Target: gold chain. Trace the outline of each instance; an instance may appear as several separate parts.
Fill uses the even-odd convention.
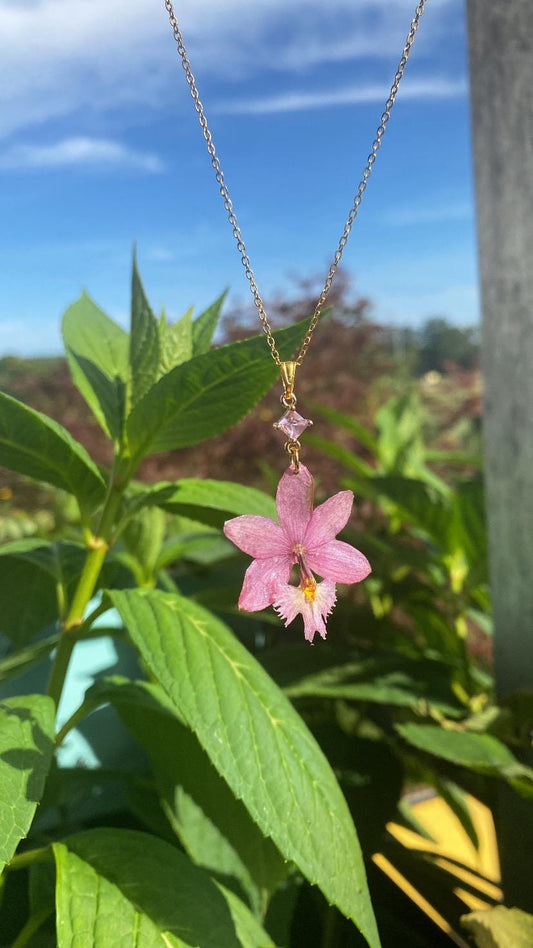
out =
[[[294,360],[300,366],[306,354],[336,273],[355,220],[384,135],[415,37],[427,0],[418,1],[393,82],[355,196],[323,287],[312,315],[307,333]],[[223,201],[259,316],[273,359],[281,367],[281,360],[259,290],[225,180],[209,127],[180,29],[171,0],[164,0],[170,23],[194,104]]]

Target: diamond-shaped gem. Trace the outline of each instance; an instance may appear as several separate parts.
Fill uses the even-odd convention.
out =
[[[307,427],[313,423],[310,420],[306,419],[294,410],[287,410],[274,426],[276,428],[284,433],[291,440],[296,440]]]

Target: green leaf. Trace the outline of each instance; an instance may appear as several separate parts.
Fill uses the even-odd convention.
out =
[[[441,655],[445,658],[453,660],[460,660],[460,656],[464,654],[464,646],[449,618],[440,611],[435,601],[435,593],[431,591],[425,600],[420,585],[413,595],[405,599],[403,605],[406,612],[412,619],[417,633],[422,637],[430,651]]]
[[[380,460],[384,470],[411,473],[404,467],[415,460],[420,462],[423,457],[423,447],[421,439],[420,407],[418,398],[414,390],[400,397],[390,399],[376,412],[375,421],[379,432],[378,439]]]
[[[52,543],[42,540],[29,538],[0,546],[0,632],[8,637],[15,648],[23,647],[33,636],[59,617],[58,589],[62,584],[65,595],[76,576],[81,572],[86,554],[85,548],[77,544],[59,541]]]
[[[460,731],[427,724],[406,723],[396,725],[396,729],[403,739],[416,748],[457,765],[490,775],[503,778],[514,784],[517,781],[524,784],[523,789],[527,791],[527,784],[533,789],[533,770],[521,764],[514,756],[507,746],[490,734],[480,734],[467,731]]]
[[[156,563],[156,569],[160,570],[179,559],[183,559],[204,565],[212,565],[235,555],[235,549],[218,530],[196,523],[196,529],[187,529],[177,532],[164,544]],[[188,521],[191,525],[194,521]]]
[[[62,322],[62,333],[72,378],[105,432],[113,439],[120,439],[124,422],[126,391],[129,372],[128,353],[128,334],[104,313],[84,291],[80,298],[66,310]]]
[[[149,305],[138,271],[136,258],[134,255],[132,277],[131,324],[129,356],[131,372],[131,403],[134,407],[152,387],[157,380],[160,364],[161,355],[158,323]]]
[[[497,906],[489,909],[470,913],[461,917],[461,923],[475,939],[475,944],[480,948],[530,948],[533,943],[533,916],[517,908],[507,908],[503,906]]]
[[[129,371],[128,350],[128,335],[126,331],[105,314],[84,291],[80,298],[67,309],[62,320],[62,334],[65,346],[72,350],[78,355],[88,360],[100,369],[108,378],[113,379],[116,375],[126,383]]]
[[[369,450],[374,456],[378,456],[378,443],[374,434],[356,419],[337,410],[326,407],[315,403],[311,403],[311,410],[326,420],[336,425],[349,433]]]
[[[482,478],[475,478],[460,483],[455,489],[453,496],[454,520],[453,526],[457,545],[467,559],[471,570],[476,569],[476,581],[481,582],[488,581],[487,568],[488,559],[486,522],[483,483]]]
[[[371,740],[347,734],[336,724],[320,724],[313,730],[339,780],[351,812],[358,827],[359,836],[363,851],[368,858],[379,851],[386,824],[395,817],[402,791],[403,771],[399,754],[383,740]]]
[[[451,515],[451,509],[447,499],[430,485],[416,479],[399,475],[377,476],[372,478],[369,485],[372,490],[394,502],[415,525],[423,530],[445,550],[448,546],[448,534]]]
[[[195,734],[214,765],[266,836],[270,836],[284,857],[294,862],[310,882],[319,886],[326,898],[356,923],[371,946],[379,945],[358,839],[342,793],[329,764],[304,723],[274,683],[220,620],[187,599],[154,591],[140,590],[108,593],[151,673],[157,678],[178,711]]]
[[[139,510],[129,522],[123,534],[123,541],[130,554],[134,557],[139,568],[137,571],[140,584],[151,583],[155,578],[156,565],[163,543],[165,535],[166,519],[164,512],[156,507],[144,507]]]
[[[56,893],[58,948],[75,948],[79,945],[93,945],[105,948],[119,945],[123,948],[231,948],[254,948],[271,945],[270,939],[242,904],[215,884],[203,870],[195,866],[178,850],[162,840],[141,832],[105,828],[85,832],[53,845],[57,869],[57,889]]]
[[[42,797],[45,781],[52,760],[55,710],[53,700],[40,694],[10,698],[0,704],[0,873],[13,856],[21,839],[25,837],[30,827],[37,805]]]
[[[173,482],[159,482],[134,497],[134,505],[158,505],[171,513],[183,515],[202,523],[220,527],[229,514],[232,516],[249,513],[277,519],[275,502],[273,498],[258,489],[234,483],[209,479],[186,478]]]
[[[435,784],[436,790],[456,816],[475,849],[479,850],[479,839],[468,804],[468,799],[459,786],[451,780],[437,777]]]
[[[209,350],[212,340],[221,312],[227,294],[226,290],[209,307],[194,320],[192,331],[193,335],[193,356],[203,354]]]
[[[16,547],[29,545],[27,541],[18,541],[0,548],[0,633],[8,638],[15,649],[21,648],[35,635],[58,618],[59,611],[57,582],[46,568],[41,568],[31,555],[31,551],[12,549]],[[38,547],[43,548],[45,544],[41,540]]]
[[[380,408],[376,416],[376,424],[378,428],[378,454],[381,468],[388,473],[402,475],[420,480],[445,497],[450,491],[449,486],[426,465],[426,453],[422,438],[422,427],[419,398],[416,390],[412,390],[399,398],[393,398]]]
[[[172,324],[168,325],[160,323],[160,364],[158,378],[192,357],[193,352],[192,327],[192,315],[193,309],[191,306],[182,317]]]
[[[86,515],[102,502],[105,491],[105,484],[97,468],[81,444],[74,440],[64,428],[46,416],[4,393],[0,393],[0,464],[10,469],[40,481],[44,481],[73,494],[78,500],[81,509]]]
[[[135,406],[127,422],[128,436],[133,456],[139,457],[195,444],[225,430],[242,418],[275,382],[278,370],[269,353],[263,335],[223,346],[198,356],[169,372]],[[304,336],[309,321],[305,320],[274,334],[281,354],[291,353]]]
[[[241,802],[235,799],[224,780],[220,777],[194,735],[177,716],[175,708],[160,686],[115,677],[97,682],[86,695],[86,702],[96,704],[111,702],[128,728],[149,754],[164,809],[170,822],[186,851],[193,861],[227,884],[232,880],[239,895],[244,895],[258,914],[265,910],[268,897],[286,874],[285,862],[270,840],[264,837]]]
[[[415,708],[420,712],[427,704],[452,716],[464,716],[467,710],[455,698],[451,682],[451,668],[446,662],[429,659],[417,659],[391,652],[368,654],[324,644],[320,649],[307,649],[303,655],[299,645],[282,645],[261,654],[261,663],[291,698],[310,696],[366,701]]]
[[[472,467],[479,468],[481,465],[481,455],[462,451],[454,451],[431,449],[426,449],[425,454],[426,461],[436,463],[450,465],[459,465],[465,467]]]
[[[120,442],[122,437],[124,424],[127,389],[126,383],[117,376],[111,379],[89,360],[79,355],[72,350],[67,349],[67,355],[73,380],[85,398],[103,429],[114,442]]]
[[[9,655],[0,661],[0,683],[6,682],[14,678],[23,673],[46,658],[57,645],[58,641],[58,635],[53,635],[45,639]]]
[[[451,716],[463,716],[466,710],[455,699],[450,680],[450,670],[441,663],[428,660],[415,661],[401,656],[379,656],[345,663],[338,665],[332,664],[314,674],[305,676],[285,687],[286,693],[292,698],[310,696],[388,704],[420,710],[427,705]]]
[[[228,904],[234,924],[239,946],[243,948],[275,948],[271,938],[260,924],[256,918],[238,897],[231,891],[219,884],[218,887],[223,894]]]
[[[60,606],[70,600],[77,580],[86,561],[87,549],[80,544],[64,541],[50,541],[34,538],[29,538],[0,546],[0,633],[5,635],[16,649],[20,649],[37,633],[62,616]],[[126,586],[133,585],[131,573],[126,572],[120,555],[108,554],[97,582],[97,589],[103,585]],[[23,653],[19,653],[21,670],[25,663],[33,664],[32,655],[45,655],[46,643],[37,643]],[[7,670],[17,668],[18,656],[9,656],[5,661]]]
[[[373,468],[365,461],[358,457],[358,455],[351,451],[343,445],[316,435],[308,435],[307,442],[327,456],[341,463],[349,470],[354,472],[363,478],[372,478],[373,474]]]

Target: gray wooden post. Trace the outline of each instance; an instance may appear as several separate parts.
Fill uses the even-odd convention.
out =
[[[482,362],[484,381],[484,432],[491,581],[495,628],[494,646],[497,689],[501,697],[517,689],[533,688],[533,0],[467,0],[470,62],[472,122],[476,185],[479,251],[482,297]],[[532,861],[533,857],[533,809],[509,791],[500,798],[499,835],[506,903],[533,911]]]

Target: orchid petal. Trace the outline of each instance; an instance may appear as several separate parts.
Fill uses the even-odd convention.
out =
[[[301,610],[303,598],[300,587],[287,584],[277,588],[274,603],[274,607],[280,617],[285,620],[285,626],[289,626]]]
[[[338,540],[332,540],[312,550],[308,550],[306,556],[307,563],[310,569],[324,578],[333,582],[354,583],[363,580],[371,571],[371,567],[366,557],[359,551],[349,544]]]
[[[309,613],[303,612],[304,624],[304,634],[306,639],[312,642],[314,634],[317,631],[324,640],[326,637],[326,628],[325,619],[331,612],[336,601],[336,592],[334,583],[325,581],[317,585],[315,600],[309,604],[310,608]]]
[[[314,600],[310,601],[300,586],[286,585],[277,589],[274,607],[287,626],[293,621],[297,614],[301,612],[304,622],[304,637],[311,643],[317,631],[322,638],[326,638],[326,627],[325,620],[331,611],[336,601],[335,584],[326,581],[316,585]]]
[[[285,471],[278,485],[276,502],[279,519],[291,547],[302,543],[313,510],[314,484],[310,471],[301,463],[297,473],[291,467]]]
[[[315,509],[309,522],[305,537],[304,544],[307,549],[311,550],[333,539],[346,525],[351,513],[354,496],[352,490],[340,491]]]
[[[269,518],[257,515],[243,515],[227,521],[224,525],[224,533],[234,544],[247,554],[257,558],[269,557],[290,553],[290,546],[280,526]]]
[[[281,585],[288,583],[292,565],[291,558],[286,555],[253,560],[246,572],[238,604],[239,608],[250,612],[259,611],[272,604],[276,595],[275,590]]]

